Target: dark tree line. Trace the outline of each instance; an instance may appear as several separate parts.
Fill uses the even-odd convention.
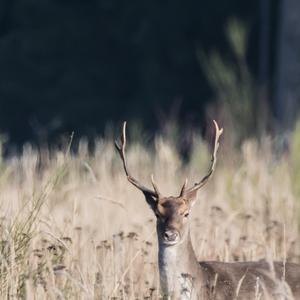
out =
[[[197,59],[197,49],[203,49],[207,52],[216,49],[230,59],[230,52],[224,36],[224,28],[229,19],[234,17],[246,23],[251,30],[247,58],[254,77],[259,75],[259,1],[218,0],[204,1],[158,0],[153,1],[77,0],[1,0],[0,5],[0,130],[9,134],[11,142],[20,144],[27,140],[34,140],[47,135],[52,138],[63,132],[75,131],[77,135],[101,132],[108,121],[119,121],[125,119],[140,119],[149,128],[156,129],[158,110],[168,113],[173,102],[181,103],[180,116],[184,122],[203,119],[205,106],[213,95]],[[276,4],[270,7],[271,22],[276,16]],[[274,67],[270,58],[271,65],[270,70]],[[275,55],[271,49],[271,56]]]

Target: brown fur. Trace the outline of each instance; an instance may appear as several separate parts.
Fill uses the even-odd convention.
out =
[[[127,164],[125,151],[126,143],[126,122],[124,122],[121,137],[121,145],[116,141],[116,147],[122,160],[125,173],[129,182],[142,191],[148,204],[157,217],[157,233],[159,248],[158,256],[162,294],[168,298],[196,300],[200,299],[215,300],[254,299],[259,292],[277,299],[288,299],[288,289],[285,289],[285,281],[293,294],[294,299],[300,299],[300,265],[296,264],[277,262],[270,264],[263,261],[255,262],[237,262],[233,263],[211,262],[198,262],[191,243],[188,217],[197,195],[197,191],[209,180],[215,168],[219,139],[223,131],[214,120],[216,133],[210,168],[206,176],[189,188],[187,188],[187,179],[185,182],[178,197],[162,197],[152,175],[153,190],[146,187],[130,174]]]
[[[300,299],[300,265],[292,263],[286,263],[284,267],[283,262],[275,262],[270,264],[265,261],[251,262],[241,262],[227,263],[212,261],[204,261],[198,263],[191,243],[189,227],[188,223],[183,214],[184,212],[189,211],[191,203],[179,198],[170,197],[161,199],[158,203],[157,208],[159,212],[157,223],[157,230],[159,245],[159,262],[160,272],[164,272],[164,264],[168,264],[168,270],[174,273],[174,270],[178,270],[178,274],[183,274],[190,277],[193,284],[191,299],[197,299],[200,297],[204,299],[222,299],[226,300],[235,299],[255,299],[255,293],[261,293],[275,299],[283,296],[288,290],[283,290],[286,282],[295,299]],[[164,242],[164,232],[167,230],[173,230],[178,232],[180,236],[180,240],[174,245],[169,245]],[[168,283],[163,282],[164,295],[170,293],[181,299],[181,286],[177,291],[169,290]],[[172,246],[176,255],[176,259],[171,258],[167,263],[168,258],[160,259],[165,255],[170,253]],[[172,274],[169,274],[169,278],[172,278]]]

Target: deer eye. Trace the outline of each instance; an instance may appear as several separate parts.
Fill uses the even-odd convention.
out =
[[[189,212],[186,212],[184,215],[185,219],[186,218],[189,216]]]

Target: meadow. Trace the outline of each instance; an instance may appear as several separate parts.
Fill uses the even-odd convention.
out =
[[[27,144],[20,155],[0,160],[0,236],[0,299],[159,299],[159,282],[157,266],[157,245],[155,227],[155,217],[144,200],[142,193],[127,182],[120,159],[114,148],[113,136],[96,140],[94,150],[89,152],[87,140],[81,139],[76,152],[70,151],[68,146],[56,150],[44,148],[39,150]],[[260,141],[247,139],[238,147],[229,146],[229,135],[226,131],[222,137],[215,174],[208,184],[198,193],[198,200],[193,209],[191,225],[193,244],[199,260],[241,261],[267,259],[268,261],[281,260],[300,263],[300,183],[300,125],[281,142],[280,136],[262,137]],[[193,146],[189,160],[182,159],[173,140],[159,135],[146,143],[134,138],[128,141],[127,159],[132,173],[142,182],[150,186],[150,174],[154,174],[161,191],[166,195],[177,195],[187,176],[191,185],[205,175],[210,161],[210,139],[207,144],[196,132],[193,137]]]

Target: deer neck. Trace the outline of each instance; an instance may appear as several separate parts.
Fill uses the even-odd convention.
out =
[[[172,246],[168,246],[158,239],[159,243],[159,250],[158,254],[159,262],[160,282],[162,294],[168,297],[175,297],[175,299],[196,299],[197,295],[196,294],[195,287],[200,285],[202,280],[202,273],[191,243],[190,233],[188,231],[185,237],[180,243]]]

